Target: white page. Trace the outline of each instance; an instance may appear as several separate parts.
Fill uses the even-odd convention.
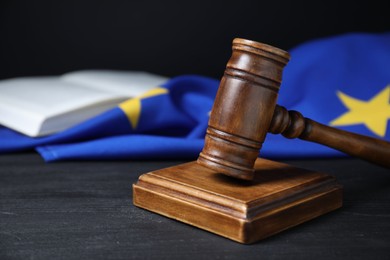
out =
[[[128,98],[117,94],[94,89],[62,81],[59,77],[27,77],[25,78],[20,78],[4,80],[0,81],[0,124],[32,137],[44,135],[64,130],[87,119],[115,106]]]
[[[138,71],[124,71],[102,70],[84,70],[82,71],[77,71],[64,74],[61,78],[65,81],[79,84],[102,90],[111,92],[130,97],[138,96],[153,88],[157,87],[166,82],[169,79],[166,77],[146,72]]]
[[[99,90],[100,89],[94,90],[89,88],[81,87],[72,83],[59,80],[59,77],[27,77],[25,78],[20,78],[4,80],[0,81],[0,102],[5,104],[29,111],[47,117],[68,111],[78,109],[109,100],[116,99],[126,100],[126,97],[120,95]]]

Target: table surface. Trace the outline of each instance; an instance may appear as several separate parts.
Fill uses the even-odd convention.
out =
[[[205,231],[136,207],[132,203],[132,185],[142,173],[182,163],[184,161],[132,161],[82,162],[72,161],[68,162],[46,163],[35,153],[20,153],[9,155],[0,155],[0,259],[129,259],[133,258],[184,259],[370,259],[390,259],[390,171],[357,159],[346,158],[340,159],[288,160],[282,161],[296,166],[328,173],[336,177],[340,184],[344,185],[344,204],[342,208],[251,245],[243,245]]]

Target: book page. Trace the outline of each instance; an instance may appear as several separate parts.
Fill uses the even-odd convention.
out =
[[[20,78],[4,80],[0,82],[0,102],[9,106],[13,106],[27,111],[47,117],[63,113],[65,111],[69,111],[97,104],[104,101],[116,99],[124,100],[128,98],[114,93],[105,92],[100,90],[88,88],[60,80],[59,77],[27,77],[25,78]]]
[[[141,95],[149,90],[159,86],[167,81],[167,77],[162,76],[146,72],[138,71],[124,71],[102,70],[84,70],[82,71],[77,71],[64,74],[61,78],[63,81],[75,83],[93,88],[126,96],[130,98]]]
[[[60,80],[59,77],[27,77],[4,80],[0,81],[0,124],[30,136],[39,136],[49,134],[66,129],[115,106],[128,98],[114,93],[107,92],[78,85]]]

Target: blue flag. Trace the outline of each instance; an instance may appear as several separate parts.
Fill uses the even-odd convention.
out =
[[[34,138],[23,135],[4,127],[0,128],[0,152],[9,152],[36,149],[43,157],[47,161],[71,159],[145,159],[168,158],[188,158],[195,157],[203,147],[203,140],[209,114],[218,86],[217,80],[199,76],[180,76],[168,81],[162,86],[154,89],[137,98],[130,99],[120,104],[116,107],[93,118],[62,132],[44,137]]]
[[[299,111],[305,116],[323,124],[364,135],[389,141],[390,135],[388,124],[390,117],[390,52],[390,33],[374,34],[351,34],[342,35],[313,41],[301,45],[290,51],[291,60],[285,68],[278,103],[286,108]],[[294,158],[299,157],[312,157],[337,156],[342,154],[330,148],[300,140],[286,140],[281,136],[275,136],[268,134],[262,150],[262,156]]]
[[[96,160],[125,159],[196,159],[204,144],[204,138],[210,112],[220,80],[194,75],[184,75],[168,80],[165,84],[142,95],[120,104],[115,108],[62,132],[45,137],[33,138],[25,136],[4,127],[0,127],[0,152],[5,153],[35,149],[48,161],[77,159]],[[326,125],[390,141],[390,132],[388,125],[390,112],[390,32],[381,34],[348,34],[309,42],[290,50],[291,60],[284,71],[278,103],[286,108],[299,111],[305,116]],[[316,144],[300,140],[291,140],[278,135],[268,134],[260,154],[264,158],[286,158],[338,156],[343,154],[332,149]]]

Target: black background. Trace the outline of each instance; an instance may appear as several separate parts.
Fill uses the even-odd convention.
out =
[[[16,0],[1,0],[0,5],[0,78],[34,75],[52,75],[80,69],[102,69],[143,70],[171,77],[183,74],[198,74],[220,78],[231,52],[231,42],[233,38],[240,37],[263,42],[288,50],[307,40],[350,32],[381,32],[390,30],[390,22],[385,1],[367,1],[362,3],[354,1],[253,1],[249,0],[233,1],[174,1],[170,0],[160,1],[92,0],[82,1],[78,0],[56,1],[48,0],[38,1]]]

